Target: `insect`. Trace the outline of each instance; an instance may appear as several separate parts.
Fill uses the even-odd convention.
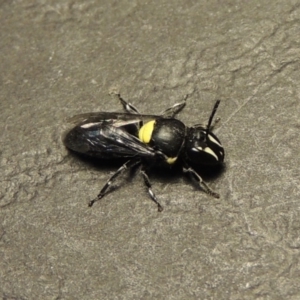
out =
[[[183,172],[189,174],[192,180],[195,180],[204,191],[215,198],[219,198],[219,194],[215,192],[205,183],[197,172],[193,169],[191,165],[216,165],[223,164],[225,153],[220,141],[212,131],[214,126],[213,119],[221,100],[217,100],[210,115],[207,126],[199,124],[189,127],[174,117],[185,107],[187,95],[182,102],[176,104],[157,115],[140,114],[134,106],[123,99],[119,93],[117,95],[126,113],[104,112],[86,113],[74,116],[69,120],[77,125],[67,133],[64,139],[64,143],[67,148],[75,152],[105,159],[124,158],[128,159],[107,181],[96,198],[89,202],[90,207],[104,196],[116,178],[126,170],[139,167],[150,197],[156,203],[159,212],[163,210],[152,188],[147,172],[149,168],[161,165],[171,166],[175,164],[181,164]]]

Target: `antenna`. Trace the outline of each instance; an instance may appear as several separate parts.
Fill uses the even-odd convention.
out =
[[[206,139],[208,138],[209,130],[211,126],[212,121],[215,114],[220,103],[220,100],[217,100],[214,106],[211,114],[209,120],[207,127],[206,134]]]

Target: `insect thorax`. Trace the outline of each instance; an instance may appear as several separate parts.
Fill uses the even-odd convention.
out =
[[[177,159],[183,146],[185,140],[186,130],[186,126],[180,121],[176,119],[166,119],[162,118],[160,119],[152,120],[148,122],[142,126],[139,132],[139,139],[144,143],[148,144],[156,150],[162,152],[166,157],[166,162],[169,164],[173,164]]]

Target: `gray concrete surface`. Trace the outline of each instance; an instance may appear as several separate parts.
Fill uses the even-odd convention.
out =
[[[300,1],[76,1],[72,0],[42,1],[0,1],[0,79],[1,155],[0,222],[0,299],[300,299],[300,235],[299,186],[300,38]],[[221,194],[221,199],[214,199],[196,189],[180,176],[151,176],[153,187],[165,209],[161,214],[149,199],[139,175],[124,184],[119,180],[117,189],[92,208],[87,207],[88,201],[96,195],[116,166],[96,167],[70,155],[61,142],[66,118],[82,112],[120,110],[118,100],[108,95],[111,89],[117,89],[143,112],[156,113],[177,102],[189,93],[188,105],[179,117],[189,125],[206,121],[216,98],[222,100],[218,113],[222,120],[218,135],[226,150],[226,170],[208,183]]]

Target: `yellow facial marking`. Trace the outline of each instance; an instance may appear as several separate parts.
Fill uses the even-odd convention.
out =
[[[141,127],[139,131],[139,138],[142,142],[147,144],[148,143],[150,142],[151,138],[155,123],[155,120],[153,120],[148,122]]]
[[[168,164],[172,164],[175,163],[176,159],[177,161],[177,157],[170,157],[166,160]]]

